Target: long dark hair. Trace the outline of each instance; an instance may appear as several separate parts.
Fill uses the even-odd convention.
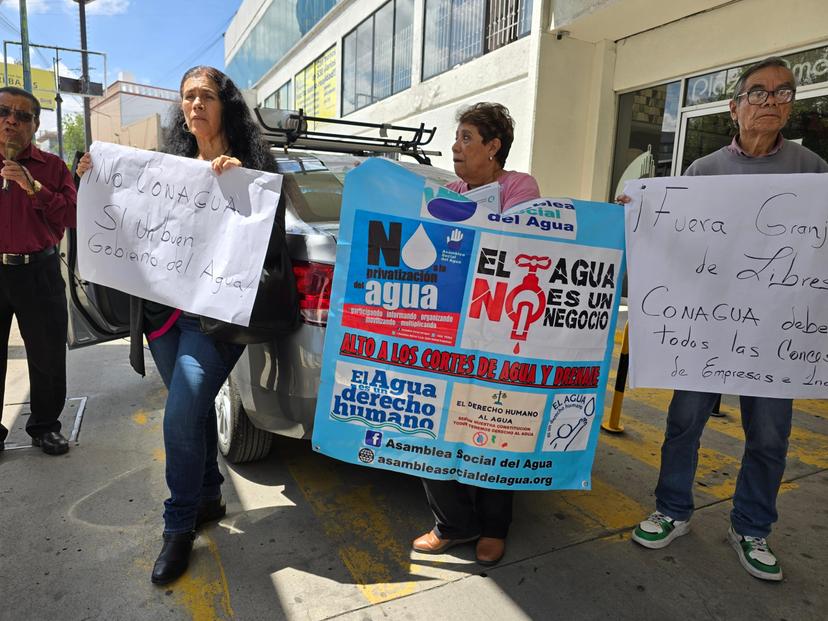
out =
[[[232,80],[220,70],[207,66],[196,66],[185,72],[180,82],[179,92],[183,97],[183,86],[187,79],[199,75],[206,76],[216,84],[222,104],[222,128],[229,144],[231,154],[240,160],[245,168],[275,172],[275,162],[257,124],[253,119],[249,109],[241,93]],[[180,104],[175,104],[171,111],[170,126],[165,138],[163,152],[186,157],[195,157],[199,151],[195,137],[186,127],[184,114]]]

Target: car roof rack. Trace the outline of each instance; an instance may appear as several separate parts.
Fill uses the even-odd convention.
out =
[[[256,107],[254,112],[262,128],[264,137],[272,147],[288,149],[297,149],[360,155],[393,154],[408,155],[420,163],[430,165],[430,156],[440,156],[441,152],[424,150],[423,147],[431,142],[436,131],[436,126],[428,130],[422,122],[418,127],[409,127],[330,118],[325,118],[305,115],[302,109],[296,111]],[[331,124],[355,128],[378,130],[378,136],[342,134],[318,131],[309,129],[309,123]],[[399,133],[396,138],[390,137],[388,132]]]

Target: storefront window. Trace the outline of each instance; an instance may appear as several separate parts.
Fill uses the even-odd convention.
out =
[[[391,0],[362,22],[343,39],[343,101],[342,112],[343,116],[410,87],[414,0]]]
[[[632,162],[650,148],[656,176],[683,174],[694,161],[729,145],[738,131],[730,116],[728,104],[739,76],[750,63],[684,79],[683,102],[679,102],[682,80],[619,95],[615,153],[613,162],[611,193],[615,191],[620,179],[633,177],[638,169],[625,172]],[[790,66],[799,87],[813,86],[797,93],[788,123],[782,132],[786,139],[796,141],[828,160],[828,45],[813,49],[779,56]],[[682,146],[676,162],[671,161],[677,139]]]
[[[394,55],[393,82],[394,92],[399,92],[410,87],[411,83],[412,58],[413,48],[414,4],[413,0],[396,1],[396,8],[394,32]]]
[[[356,90],[355,103],[357,109],[373,103],[372,92],[373,48],[373,16],[362,23],[352,35],[356,37],[357,50],[356,57]],[[351,111],[343,110],[343,114]]]
[[[792,112],[787,125],[782,134],[789,139],[798,141],[803,145],[816,153],[828,162],[828,96],[820,96],[794,102]]]
[[[824,159],[828,159],[828,95],[795,101],[787,125],[782,131],[783,136],[787,139],[796,141],[818,154]],[[684,149],[681,160],[681,171],[682,175],[693,161],[730,144],[737,131],[728,111],[712,114],[688,118],[685,134]]]
[[[343,116],[356,108],[356,36],[348,36],[343,41],[343,59],[342,82],[342,112]]]
[[[627,167],[640,155],[649,149],[653,156],[656,176],[667,176],[671,174],[673,150],[676,135],[679,106],[680,82],[677,81],[624,94],[619,97],[619,111],[611,191],[614,195],[616,186]]]
[[[695,77],[688,79],[685,101],[686,107],[729,99],[733,96],[732,90],[743,70],[748,67],[752,63]],[[789,64],[799,87],[821,82],[828,81],[828,46],[816,49],[780,56]]]
[[[532,0],[517,2],[513,0],[490,0],[487,21],[486,46],[487,52],[508,44],[529,33],[531,24]]]
[[[388,97],[392,91],[391,81],[392,77],[392,65],[393,59],[392,46],[385,44],[375,46],[374,53],[373,80],[373,100],[376,101]],[[374,17],[375,41],[390,42],[393,38],[393,8],[393,3],[388,3],[377,11]]]
[[[731,68],[731,69],[719,71],[688,79],[685,101],[685,105],[689,106],[729,99],[733,88],[742,70],[741,68]]]
[[[799,86],[803,86],[828,81],[828,47],[823,47],[818,49],[782,56],[789,64]]]
[[[262,105],[267,108],[282,109],[291,109],[290,90],[290,81],[288,81],[280,87],[280,88],[265,99]]]
[[[701,157],[711,153],[731,143],[736,130],[729,111],[701,116],[688,118],[685,132],[684,147],[681,159],[680,173],[683,174],[693,161]]]
[[[533,0],[426,0],[425,13],[423,60],[423,80],[444,72],[458,65],[515,41],[530,32]]]

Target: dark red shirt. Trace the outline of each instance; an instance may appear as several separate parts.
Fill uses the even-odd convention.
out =
[[[30,144],[15,159],[26,167],[33,178],[42,184],[42,190],[31,197],[15,182],[9,182],[7,191],[0,190],[0,253],[26,254],[40,251],[59,243],[66,227],[74,228],[76,224],[76,189],[71,175],[65,163],[57,156],[42,151]],[[0,165],[4,159],[0,154]]]

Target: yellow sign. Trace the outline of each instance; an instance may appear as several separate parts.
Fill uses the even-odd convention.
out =
[[[54,71],[32,68],[31,73],[33,92],[40,102],[41,108],[51,110],[55,110],[55,98],[56,88]],[[7,85],[23,88],[23,70],[22,65],[9,63],[6,65],[9,79]],[[6,86],[5,75],[2,64],[0,62],[0,85]]]
[[[316,87],[318,94],[318,116],[328,118],[333,118],[337,116],[337,103],[336,99],[337,89],[337,73],[336,50],[332,47],[320,57],[316,60]]]
[[[337,114],[337,76],[336,47],[332,47],[295,75],[294,80],[294,86],[295,108],[303,110],[306,115],[328,118],[335,118]]]

